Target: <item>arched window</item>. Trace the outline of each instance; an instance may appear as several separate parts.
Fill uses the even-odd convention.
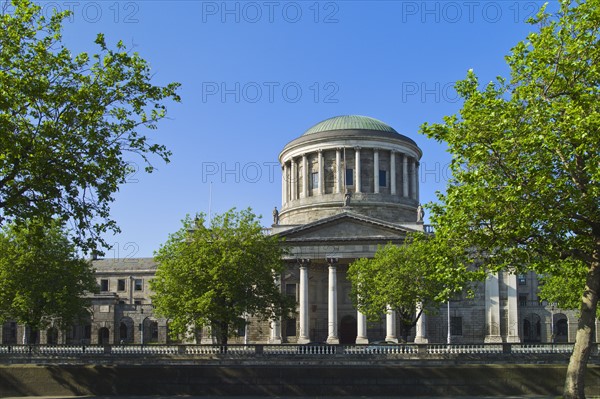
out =
[[[568,342],[568,321],[567,317],[563,314],[558,314],[554,316],[555,320],[554,333],[555,337],[554,342]]]
[[[143,331],[144,343],[157,343],[159,335],[158,332],[158,322],[155,320],[149,318],[145,318],[143,322]]]
[[[104,327],[103,327],[98,330],[98,344],[101,345],[105,345],[109,344],[110,336],[110,332],[108,328]]]
[[[119,343],[134,343],[134,323],[132,318],[128,317],[122,317],[119,326]]]
[[[541,319],[539,315],[532,313],[524,320],[523,325],[523,342],[541,342]]]

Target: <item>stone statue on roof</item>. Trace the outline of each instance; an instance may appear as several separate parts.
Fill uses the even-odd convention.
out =
[[[420,223],[418,222],[422,223],[424,220],[424,218],[425,214],[424,209],[421,204],[419,204],[417,210],[417,222]]]

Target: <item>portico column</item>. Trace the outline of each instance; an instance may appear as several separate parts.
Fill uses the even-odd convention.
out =
[[[367,323],[366,316],[359,311],[357,311],[357,335],[355,343],[358,344],[366,344],[370,341],[368,341],[367,332]]]
[[[392,195],[396,195],[396,158],[395,151],[391,150],[393,151],[390,151],[390,191]]]
[[[355,169],[356,173],[355,192],[357,193],[361,192],[361,176],[360,147],[355,147]]]
[[[303,191],[303,198],[309,197],[308,196],[308,168],[307,155],[303,153],[302,160],[302,165],[303,179],[302,183]]]
[[[419,302],[416,307],[416,314],[422,313],[417,321],[415,328],[415,338],[414,343],[428,343],[427,333],[426,328],[426,317],[425,313],[421,311],[422,309],[422,304]]]
[[[388,341],[398,342],[397,334],[396,321],[396,312],[388,304],[387,308],[386,319],[386,335],[385,340]]]
[[[502,339],[500,335],[500,315],[499,292],[499,287],[498,274],[495,273],[488,276],[485,282],[485,300],[486,322],[486,336],[484,340],[485,343],[495,343],[502,342]]]
[[[269,344],[282,344],[281,329],[281,320],[278,316],[277,318],[272,319],[270,324],[271,334],[269,340]],[[278,273],[275,278],[275,283],[281,293],[281,277]]]
[[[342,191],[342,179],[343,173],[341,169],[342,169],[341,155],[341,149],[337,147],[336,152],[336,181],[335,179],[336,185],[336,193],[341,193]]]
[[[510,273],[507,277],[508,321],[508,327],[507,325],[508,334],[506,338],[506,342],[520,342],[519,333],[518,315],[517,306],[517,275]]]
[[[374,181],[374,193],[379,193],[380,189],[379,182],[379,151],[376,149],[374,149],[374,156],[373,167],[374,175],[373,173]]]
[[[328,270],[329,270],[328,277],[328,331],[327,344],[339,344],[338,332],[337,323],[337,280],[336,265],[332,262],[330,262]]]
[[[308,325],[309,327],[308,318],[308,271],[307,266],[303,264],[300,267],[300,281],[299,304],[299,320],[300,330],[298,339],[298,343],[302,344],[311,342],[308,333]]]
[[[318,150],[318,168],[319,170],[318,175],[319,183],[318,192],[320,195],[324,194],[324,167],[323,154],[322,150]]]
[[[409,196],[409,191],[408,170],[408,158],[407,154],[402,154],[403,160],[403,171],[402,169],[403,174],[402,178],[403,186],[403,197],[406,197],[405,198]]]

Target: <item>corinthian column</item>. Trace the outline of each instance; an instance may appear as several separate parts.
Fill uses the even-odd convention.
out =
[[[412,191],[414,200],[418,200],[419,198],[419,183],[418,179],[419,167],[419,163],[417,159],[414,159],[413,166],[412,185],[413,189]]]
[[[300,330],[298,339],[298,343],[302,344],[310,342],[308,331],[309,327],[308,318],[308,270],[306,265],[302,264],[300,267],[300,273],[299,314],[299,324]]]
[[[302,167],[303,177],[302,186],[303,198],[305,198],[309,196],[308,189],[308,180],[309,176],[308,171],[308,164],[307,155],[303,153],[302,160]]]
[[[295,161],[292,157],[291,159],[291,163],[290,167],[291,171],[289,180],[290,188],[290,200],[294,200],[297,199],[297,166]]]
[[[379,193],[380,189],[379,182],[379,151],[376,149],[374,149],[373,173],[374,185],[374,193]]]
[[[393,195],[397,194],[396,193],[396,155],[394,150],[390,151],[390,193]]]
[[[367,323],[366,316],[359,311],[357,311],[357,331],[356,344],[366,344],[370,341],[368,341],[367,332]]]
[[[329,264],[328,285],[328,331],[327,344],[339,344],[338,332],[337,323],[337,278],[336,267],[333,262]]]
[[[335,178],[336,193],[341,193],[343,184],[342,177],[345,172],[342,172],[341,152],[341,148],[337,148],[336,151],[336,180]]]
[[[485,300],[486,322],[486,334],[484,342],[489,343],[498,343],[503,341],[500,335],[500,314],[499,291],[498,273],[493,274],[489,275],[485,282]]]
[[[287,171],[288,171],[287,167],[287,163],[284,162],[283,166],[282,167],[282,204],[280,205],[284,206],[287,203],[288,199],[288,190],[287,179],[288,181],[287,175]]]
[[[508,324],[507,328],[508,332],[508,336],[506,338],[506,342],[520,342],[519,333],[518,315],[517,306],[517,276],[514,274],[508,274],[507,279],[508,319]]]
[[[319,195],[323,195],[325,191],[324,190],[325,179],[324,178],[324,166],[323,151],[319,149],[318,154],[318,185],[319,183],[318,191]]]
[[[361,161],[360,163],[361,156],[360,151],[360,147],[355,147],[355,169],[356,173],[355,192],[357,193],[361,192]]]
[[[408,156],[405,154],[402,155],[403,159],[402,177],[403,187],[403,197],[407,198],[409,195],[409,190],[408,169]]]
[[[417,316],[421,312],[421,314],[416,324],[415,332],[415,338],[414,343],[428,343],[427,333],[426,328],[426,314],[420,310],[422,310],[422,304],[417,302],[416,311]]]
[[[385,340],[388,341],[398,342],[397,334],[396,321],[396,312],[388,304],[387,308],[386,319],[386,335]]]

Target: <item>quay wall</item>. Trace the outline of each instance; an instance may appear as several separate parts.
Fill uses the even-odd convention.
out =
[[[328,364],[298,361],[248,364],[183,364],[161,365],[137,364],[132,358],[129,364],[10,364],[0,365],[0,397],[17,396],[126,395],[267,396],[514,396],[534,395],[556,396],[561,394],[566,370],[566,361],[562,364],[458,364],[452,361],[420,362],[380,362],[373,358],[371,363]],[[586,396],[600,396],[600,364],[589,364],[586,378]]]

